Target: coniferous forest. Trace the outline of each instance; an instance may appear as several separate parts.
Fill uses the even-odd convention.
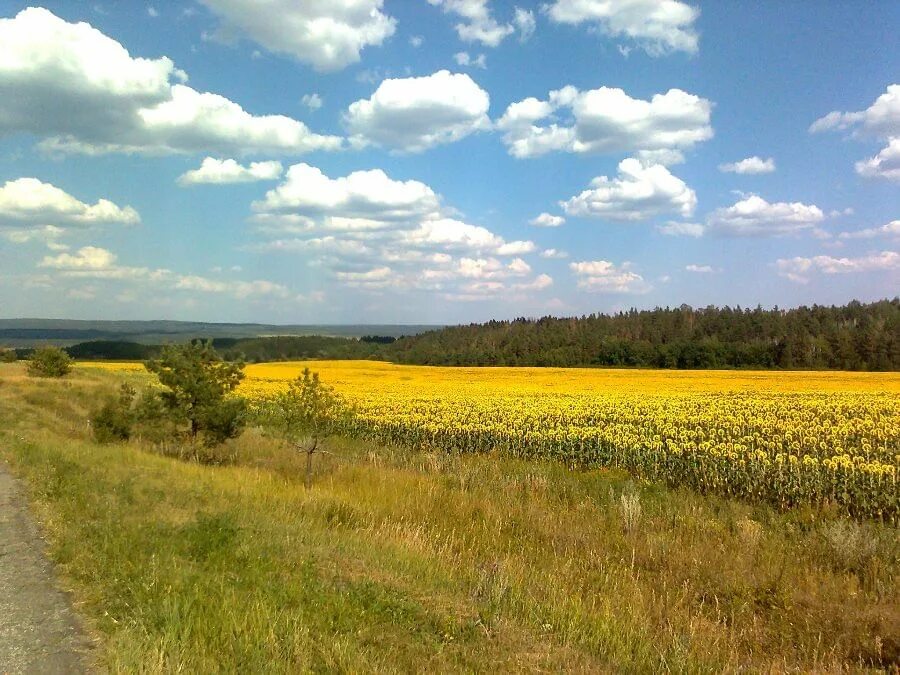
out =
[[[612,315],[595,314],[574,318],[519,319],[445,328],[398,340],[386,351],[390,359],[403,363],[441,365],[666,367],[671,368],[760,368],[870,370],[900,370],[900,298],[865,304],[855,301],[840,307],[815,306],[792,309],[693,308],[685,306],[644,311],[633,310]]]

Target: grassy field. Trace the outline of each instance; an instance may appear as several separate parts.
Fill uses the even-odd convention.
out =
[[[560,462],[513,459],[496,454],[462,455],[337,440],[317,462],[313,489],[304,491],[302,458],[252,430],[230,445],[237,463],[226,467],[206,467],[165,457],[139,442],[101,447],[90,439],[87,411],[123,379],[141,380],[142,374],[80,369],[62,381],[30,380],[21,364],[0,365],[0,455],[26,483],[65,580],[100,642],[98,661],[112,671],[173,672],[422,671],[615,671],[619,672],[828,671],[889,669],[900,665],[900,544],[895,526],[846,520],[809,507],[786,511],[632,481],[623,473],[604,470],[571,471]]]

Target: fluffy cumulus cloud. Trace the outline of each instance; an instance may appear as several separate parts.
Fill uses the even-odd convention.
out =
[[[569,263],[569,267],[576,277],[578,288],[588,291],[615,294],[639,294],[648,292],[652,287],[642,276],[631,269],[632,265],[626,262],[620,265],[616,265],[610,261],[599,260],[595,261],[582,261]]]
[[[545,9],[549,17],[554,22],[574,25],[587,24],[598,29],[610,37],[628,39],[653,57],[677,51],[696,53],[698,49],[698,34],[694,25],[700,13],[697,8],[677,0],[555,0]]]
[[[619,163],[619,175],[615,179],[604,176],[597,177],[591,183],[591,187],[568,200],[559,202],[566,214],[572,216],[600,218],[616,221],[640,221],[662,214],[677,213],[684,217],[692,216],[697,203],[696,193],[680,179],[673,175],[662,165],[646,165],[633,157]]]
[[[887,142],[886,147],[873,157],[857,162],[855,167],[858,174],[868,178],[881,178],[900,182],[900,84],[893,84],[888,86],[884,94],[880,95],[873,104],[864,110],[851,112],[833,111],[815,121],[809,128],[810,133],[818,133],[826,131],[851,131],[854,138],[861,139],[870,138]]]
[[[529,221],[531,225],[542,227],[558,227],[565,223],[565,218],[561,216],[551,214],[544,212]]]
[[[846,257],[838,258],[825,255],[810,257],[797,257],[786,259],[778,259],[775,264],[778,274],[798,283],[807,283],[812,274],[819,273],[828,275],[869,272],[900,271],[900,253],[893,251],[883,251],[858,257]]]
[[[750,195],[731,206],[717,209],[710,214],[707,220],[707,229],[716,233],[733,236],[752,236],[789,235],[812,230],[826,217],[819,207],[798,202],[784,202],[770,203],[757,195]]]
[[[859,175],[869,178],[882,178],[900,183],[900,137],[890,138],[887,146],[874,156],[867,159],[858,161],[854,166]]]
[[[490,128],[491,124],[487,114],[489,107],[489,95],[466,74],[456,74],[442,70],[428,76],[384,80],[370,98],[358,100],[350,105],[344,117],[344,123],[351,135],[351,143],[357,146],[376,145],[403,152],[420,152],[437,145],[457,141],[477,131]]]
[[[763,159],[757,156],[753,156],[736,162],[720,164],[718,168],[723,172],[741,174],[761,174],[774,172],[776,169],[775,161],[771,158]]]
[[[440,202],[438,195],[427,185],[416,180],[401,181],[393,180],[380,169],[353,172],[347,176],[332,179],[315,167],[303,163],[290,166],[283,182],[265,195],[265,199],[253,203],[252,209],[259,214],[274,216],[282,214],[313,218],[363,219],[367,221],[403,221],[425,217],[438,211]]]
[[[416,180],[396,181],[381,170],[358,171],[333,179],[316,168],[303,163],[289,168],[282,183],[252,205],[259,232],[265,238],[253,248],[262,251],[305,254],[307,261],[330,270],[335,281],[368,291],[429,290],[448,295],[476,295],[481,299],[516,290],[541,290],[543,283],[521,256],[536,252],[535,243],[523,240],[509,241],[484,227],[461,221],[430,187]],[[475,291],[472,283],[491,282]]]
[[[200,0],[222,19],[223,23],[216,36],[229,42],[236,36],[246,36],[269,51],[290,56],[323,72],[336,71],[359,61],[361,52],[365,47],[382,45],[396,31],[396,20],[382,12],[383,0],[329,0],[321,1],[271,0],[261,3],[256,0]]]
[[[53,256],[45,256],[39,263],[39,267],[54,271],[64,277],[72,279],[101,279],[134,282],[149,287],[230,295],[241,300],[267,297],[282,299],[289,297],[290,293],[283,285],[264,280],[245,281],[230,279],[212,279],[195,275],[181,275],[164,268],[157,269],[120,265],[116,255],[107,249],[86,245],[73,253],[63,253]]]
[[[49,226],[55,234],[61,233],[63,228],[82,227],[105,224],[135,224],[141,221],[137,211],[129,206],[121,207],[106,199],[100,199],[94,204],[85,203],[57,187],[34,178],[20,178],[5,183],[0,189],[0,229],[13,228],[19,231],[39,229],[45,232]]]
[[[132,57],[123,46],[86,23],[69,23],[42,8],[27,8],[13,18],[0,19],[0,135],[25,132],[44,138],[41,145],[46,151],[96,154],[114,152],[158,154],[205,151],[227,153],[267,152],[294,154],[320,149],[338,149],[343,142],[339,137],[314,134],[304,123],[281,115],[254,116],[233,101],[212,93],[199,92],[184,84],[188,78],[167,56],[154,59]]]
[[[815,121],[810,127],[809,132],[814,133],[833,130],[852,130],[858,135],[866,135],[877,138],[900,137],[900,84],[893,84],[888,86],[884,94],[880,95],[870,107],[861,111],[849,112],[833,111]]]
[[[489,47],[496,47],[507,37],[516,31],[512,24],[501,24],[492,16],[488,0],[428,0],[429,4],[441,7],[443,11],[454,14],[460,17],[461,21],[455,25],[456,32],[461,40],[468,42],[478,42]],[[525,21],[524,30],[533,29]],[[522,29],[521,19],[517,19],[517,24]]]
[[[254,162],[247,166],[243,166],[233,159],[218,159],[210,157],[206,157],[199,168],[188,171],[178,178],[178,183],[182,185],[243,183],[267,180],[275,180],[281,176],[283,169],[281,162],[275,161]]]
[[[605,87],[581,92],[572,85],[550,92],[546,101],[531,97],[510,105],[497,123],[510,154],[519,158],[535,157],[554,151],[589,153],[644,152],[648,161],[670,164],[683,161],[682,151],[711,138],[714,132],[710,123],[712,103],[705,99],[678,89],[655,95],[648,101],[631,97],[621,89]],[[565,114],[563,121],[555,121],[561,112]]]

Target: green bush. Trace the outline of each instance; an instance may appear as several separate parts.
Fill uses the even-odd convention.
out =
[[[342,433],[354,413],[341,396],[330,387],[321,382],[318,373],[311,372],[309,368],[304,368],[301,374],[282,391],[275,395],[257,410],[256,421],[266,432],[281,438],[306,455],[306,487],[310,488],[312,473],[312,457],[318,448],[321,441],[329,436]]]
[[[119,396],[108,400],[95,412],[90,417],[91,426],[96,440],[101,443],[106,443],[127,440],[131,437],[135,420],[135,416],[132,407],[135,395],[135,390],[127,384],[123,384],[120,389]]]
[[[17,361],[17,354],[14,349],[4,348],[0,348],[0,363],[11,363]]]
[[[31,376],[60,378],[64,376],[70,372],[72,367],[72,360],[65,351],[57,347],[48,346],[39,348],[34,351],[29,359],[28,372]]]
[[[240,434],[246,422],[246,401],[232,393],[243,378],[243,362],[231,363],[223,361],[210,342],[196,341],[185,345],[169,345],[164,348],[159,359],[146,362],[145,366],[149,371],[157,374],[164,388],[159,395],[161,403],[171,417],[187,424],[190,443],[194,446],[213,447]],[[207,453],[198,453],[201,462]]]

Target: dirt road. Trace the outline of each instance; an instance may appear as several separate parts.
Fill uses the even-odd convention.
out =
[[[90,646],[71,607],[67,597],[56,584],[53,566],[44,554],[45,546],[29,512],[21,487],[0,461],[0,675],[24,673],[50,673],[69,674],[90,672],[88,653]]]

